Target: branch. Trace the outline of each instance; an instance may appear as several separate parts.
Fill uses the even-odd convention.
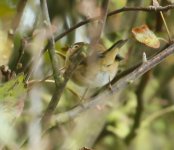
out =
[[[48,47],[49,54],[51,61],[53,70],[53,74],[55,81],[56,87],[58,87],[61,82],[61,76],[60,78],[61,74],[59,70],[58,69],[58,65],[59,67],[57,56],[55,50],[55,44],[54,37],[52,34],[49,40],[49,49]],[[50,31],[52,33],[50,20],[48,11],[47,4],[46,0],[41,0],[42,14],[43,12],[44,21],[45,19],[48,26],[48,28]]]
[[[174,5],[168,5],[166,6],[155,7],[125,7],[112,11],[106,15],[108,16],[106,17],[109,17],[117,14],[120,13],[128,11],[141,11],[150,12],[155,11],[153,12],[167,11],[173,9],[174,9]],[[76,29],[84,25],[97,20],[100,19],[100,16],[95,16],[97,17],[90,18],[80,22],[75,25],[67,30],[61,33],[62,34],[55,35],[54,40],[57,41],[61,39],[62,38]],[[42,52],[42,55],[50,46],[50,42],[48,42],[48,43],[44,48]],[[30,67],[30,64],[29,65]]]
[[[72,75],[78,65],[84,60],[86,56],[85,57],[86,53],[83,51],[83,47],[82,49],[79,49],[75,52],[77,53],[72,54],[69,59],[70,60],[70,64],[67,67],[64,74],[63,73],[63,78],[61,83],[57,86],[55,93],[53,95],[52,99],[49,104],[46,110],[44,116],[43,114],[42,120],[43,122],[48,121],[56,108],[57,105],[60,99],[66,85],[68,81]]]
[[[174,5],[169,5],[162,7],[162,6],[154,8],[152,7],[125,7],[112,11],[107,14],[107,17],[109,17],[117,14],[120,13],[128,11],[139,11],[152,12],[152,11],[154,12],[167,11],[171,9],[174,9]],[[75,25],[64,32],[60,34],[55,36],[55,41],[58,41],[59,40],[69,33],[78,28],[84,25],[97,20],[100,19],[100,16],[96,16],[98,17],[90,18],[88,19],[80,22]]]
[[[117,82],[112,85],[112,89],[113,93],[116,93],[121,90],[125,88],[131,83],[135,80],[142,76],[142,75],[148,71],[153,68],[166,58],[167,56],[171,55],[174,51],[174,44],[172,44],[161,52],[150,59],[147,62],[140,65],[134,70],[130,73],[117,81]],[[111,94],[111,91],[107,89],[97,96],[93,98],[91,98],[90,102],[88,99],[87,102],[82,105],[79,105],[71,110],[67,111],[68,112],[61,113],[55,116],[55,120],[60,123],[66,122],[72,119],[82,112],[90,108],[92,108],[101,103],[102,103],[108,99]]]
[[[50,39],[48,40],[50,44],[49,45],[48,49],[49,53],[49,55],[51,62],[53,71],[53,75],[55,82],[56,88],[54,93],[52,97],[48,107],[50,107],[50,105],[51,105],[53,109],[51,111],[49,114],[51,115],[54,111],[57,105],[59,99],[60,93],[57,92],[57,90],[59,90],[61,84],[62,86],[62,79],[60,71],[58,70],[58,66],[59,66],[57,57],[55,51],[55,44],[54,37],[55,36],[51,35]],[[46,21],[48,28],[51,32],[52,33],[51,28],[51,24],[49,16],[47,4],[46,0],[42,0],[40,1],[41,3],[41,7],[44,19]],[[55,106],[53,107],[52,105],[53,105]],[[50,117],[46,118],[49,119],[49,118]]]
[[[152,7],[123,7],[123,8],[112,11],[109,13],[108,12],[108,17],[122,12],[129,11],[137,11],[152,12],[153,11],[158,12],[163,11],[167,11],[171,9],[174,9],[174,5],[166,5],[168,6],[164,6],[154,7],[156,8]]]

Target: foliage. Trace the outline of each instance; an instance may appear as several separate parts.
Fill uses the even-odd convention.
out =
[[[174,80],[173,76],[174,64],[172,52],[174,51],[173,38],[174,31],[173,27],[174,7],[173,0],[144,1],[136,0],[68,0],[64,1],[58,0],[1,0],[0,3],[0,149],[26,149],[49,150],[53,149],[68,150],[87,149],[106,150],[174,150],[174,145],[172,141],[174,137],[173,117],[174,113],[173,101]]]

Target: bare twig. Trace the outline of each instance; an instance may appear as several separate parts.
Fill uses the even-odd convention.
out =
[[[108,17],[115,15],[119,13],[130,11],[137,11],[152,12],[167,11],[173,9],[174,9],[174,5],[166,5],[168,6],[152,7],[125,7],[112,11],[111,12],[107,14],[107,18]],[[100,19],[100,16],[95,16],[97,17],[90,18],[85,20],[78,23],[72,27],[65,31],[60,34],[55,35],[54,40],[57,41],[61,39],[62,38],[76,29],[84,25],[97,20]],[[44,48],[41,55],[49,48],[51,43],[48,40],[48,43]],[[31,63],[30,61],[29,65],[30,67],[30,63]]]
[[[167,25],[166,21],[162,12],[160,10],[160,14],[166,29],[169,41],[169,42],[173,42],[172,41],[169,29]]]
[[[129,11],[139,11],[150,12],[154,12],[152,11],[156,12],[163,11],[167,11],[171,9],[174,9],[174,5],[169,5],[165,6],[161,6],[153,8],[154,7],[123,7],[123,8],[112,11],[109,13],[108,12],[108,17],[122,12]]]
[[[156,66],[168,56],[172,54],[174,51],[174,44],[172,44],[161,52],[147,61],[147,62],[139,66],[134,70],[130,73],[122,78],[112,85],[113,91],[113,93],[116,93],[121,90],[125,88],[131,83],[135,80],[140,77],[149,70]],[[108,99],[111,94],[110,90],[106,89],[100,94],[83,104],[83,106],[80,105],[66,112],[59,114],[55,116],[56,121],[60,123],[63,122],[65,122],[73,118],[82,112],[90,108],[94,107],[100,103]]]
[[[174,9],[174,5],[168,5],[166,6],[155,7],[125,7],[112,11],[107,14],[107,18],[108,17],[115,15],[119,13],[130,11],[137,11],[152,12],[167,11],[173,9]],[[100,16],[95,16],[97,17],[90,18],[80,22],[75,25],[67,30],[61,33],[62,34],[55,35],[55,41],[58,41],[59,40],[71,32],[80,27],[84,25],[97,20],[100,19]],[[45,47],[43,51],[43,52],[47,50],[49,46],[49,42]]]
[[[165,19],[162,11],[160,11],[160,14],[162,19],[167,32],[169,40],[169,42],[172,42],[170,34],[169,29],[168,27]],[[159,7],[160,5],[158,1],[159,0],[153,0],[153,7]]]
[[[117,14],[122,12],[129,11],[141,11],[150,12],[154,11],[156,12],[163,11],[167,11],[171,9],[174,9],[174,5],[167,5],[169,6],[160,7],[162,6],[154,8],[152,7],[153,8],[149,7],[125,7],[112,11],[107,14],[107,17],[109,17]],[[93,21],[95,21],[99,19],[100,18],[98,15],[97,17],[91,18],[88,19],[80,22],[74,26],[64,32],[59,35],[55,36],[55,41],[57,41],[64,37],[64,36],[70,32],[71,32],[76,29],[84,25]]]

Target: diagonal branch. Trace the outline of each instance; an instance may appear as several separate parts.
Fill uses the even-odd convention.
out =
[[[131,72],[122,78],[112,85],[113,94],[114,93],[116,93],[121,90],[125,88],[135,80],[142,76],[145,73],[156,66],[168,56],[174,53],[174,44],[172,44],[161,52],[150,59],[146,62],[140,65],[135,69]],[[111,91],[107,89],[106,90],[102,92],[102,93],[95,97],[83,104],[83,106],[80,105],[66,112],[59,114],[56,117],[55,115],[55,120],[60,123],[66,122],[74,118],[79,114],[84,111],[90,108],[92,108],[99,104],[104,102],[105,101],[110,97],[111,93]]]

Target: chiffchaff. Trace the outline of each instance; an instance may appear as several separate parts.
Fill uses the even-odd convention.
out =
[[[107,49],[101,44],[96,44],[92,46],[86,43],[82,42],[76,43],[71,46],[68,51],[66,56],[65,67],[69,62],[69,56],[73,53],[80,49],[87,49],[88,53],[88,54],[83,62],[78,66],[77,67],[72,76],[72,80],[76,83],[81,86],[84,86],[90,88],[98,88],[103,86],[109,83],[116,76],[118,69],[119,63],[122,59],[119,54],[118,54],[121,47],[125,44],[127,40],[120,40],[112,45],[109,49]]]

